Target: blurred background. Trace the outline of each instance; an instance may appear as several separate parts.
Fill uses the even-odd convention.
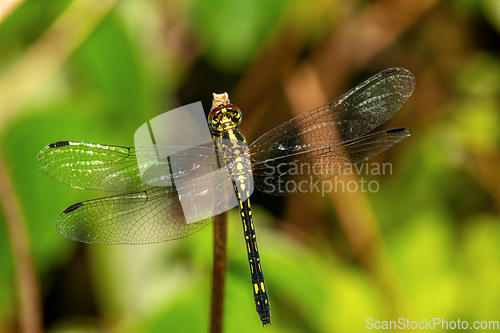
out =
[[[36,154],[49,143],[66,140],[133,146],[133,132],[146,121],[170,109],[200,100],[208,111],[213,93],[226,91],[243,112],[242,130],[249,142],[288,119],[330,101],[382,69],[402,66],[415,74],[417,85],[411,98],[396,115],[379,129],[410,127],[414,135],[370,161],[393,165],[390,174],[343,175],[338,179],[358,184],[361,178],[378,183],[378,191],[339,191],[322,196],[316,193],[280,198],[255,193],[253,197],[254,215],[263,269],[271,302],[272,326],[263,329],[254,308],[242,228],[236,210],[229,213],[227,271],[224,320],[225,332],[364,332],[368,317],[376,321],[406,319],[414,321],[436,318],[452,321],[499,320],[500,301],[500,151],[500,1],[494,0],[263,1],[198,0],[178,1],[55,0],[51,1],[0,1],[0,332],[207,332],[209,323],[213,233],[211,226],[187,238],[166,243],[137,246],[104,246],[79,244],[61,237],[54,228],[58,215],[73,203],[109,194],[79,190],[53,180],[37,168]]]

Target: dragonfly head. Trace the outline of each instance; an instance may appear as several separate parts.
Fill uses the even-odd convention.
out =
[[[216,132],[222,132],[222,131],[235,128],[239,126],[242,120],[242,114],[240,110],[236,105],[230,104],[229,98],[227,93],[219,94],[213,93],[213,101],[212,108],[208,116],[208,122],[210,130]]]

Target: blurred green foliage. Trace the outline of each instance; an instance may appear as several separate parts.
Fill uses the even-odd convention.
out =
[[[215,83],[246,103],[273,100],[260,121],[252,109],[242,111],[253,121],[254,138],[263,133],[257,129],[293,116],[289,112],[291,102],[274,102],[286,92],[287,75],[303,61],[314,63],[309,56],[333,40],[337,33],[375,5],[393,11],[394,1],[316,2],[192,0],[180,4],[169,1],[118,1],[89,34],[31,96],[11,96],[23,104],[0,119],[0,146],[23,211],[43,301],[44,329],[50,332],[203,332],[208,331],[213,232],[211,226],[187,238],[173,242],[141,246],[95,246],[78,244],[60,237],[54,229],[58,214],[71,204],[106,194],[73,189],[44,175],[35,164],[38,151],[51,142],[69,140],[133,146],[133,132],[147,120],[174,107],[201,99],[207,108]],[[426,9],[391,45],[386,45],[365,64],[351,66],[341,86],[349,85],[352,78],[364,78],[387,67],[400,66],[410,69],[417,77],[417,91],[390,124],[411,127],[414,135],[376,160],[393,163],[392,175],[369,176],[380,183],[380,191],[366,194],[369,209],[381,234],[380,253],[368,253],[368,264],[360,259],[341,216],[329,199],[306,194],[298,209],[306,210],[307,219],[289,212],[298,201],[257,201],[254,213],[263,267],[272,307],[272,326],[264,329],[269,332],[361,332],[367,318],[382,320],[441,318],[448,320],[498,320],[500,304],[500,216],[500,151],[500,7],[497,1],[462,1],[441,1]],[[38,41],[58,50],[64,49],[64,35],[88,18],[85,12],[63,31],[52,32],[51,26],[74,3],[85,0],[43,2],[32,0],[23,2],[0,22],[0,87],[9,86],[8,75]],[[228,266],[224,316],[225,332],[253,332],[263,329],[254,308],[238,212],[229,212]],[[0,331],[15,331],[19,321],[13,254],[4,214],[0,216]],[[355,58],[349,46],[335,51]],[[271,70],[283,63],[289,63],[282,72]],[[319,212],[311,212],[307,202],[314,202]],[[270,67],[254,65],[270,59]],[[37,65],[43,67],[47,59],[39,57]],[[1,100],[6,111],[12,100]],[[265,95],[253,94],[260,89],[267,90]],[[344,65],[333,63],[342,73]]]

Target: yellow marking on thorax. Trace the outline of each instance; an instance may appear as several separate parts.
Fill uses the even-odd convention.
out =
[[[237,139],[233,131],[229,131],[228,133],[229,137],[232,141],[234,140],[238,140]]]

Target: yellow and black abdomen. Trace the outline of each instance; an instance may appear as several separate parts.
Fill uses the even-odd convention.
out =
[[[242,219],[244,229],[244,233],[251,275],[251,279],[253,287],[254,298],[256,309],[263,324],[270,324],[270,305],[262,271],[254,226],[251,207],[249,198],[244,201],[240,201],[240,212]]]
[[[264,325],[270,324],[270,305],[262,271],[252,215],[252,211],[249,197],[253,189],[252,178],[252,172],[248,148],[244,137],[235,129],[231,129],[222,132],[216,141],[219,150],[223,152],[225,162],[232,176],[234,189],[236,193],[243,226],[247,253],[249,262],[254,298],[256,309],[263,324]]]

